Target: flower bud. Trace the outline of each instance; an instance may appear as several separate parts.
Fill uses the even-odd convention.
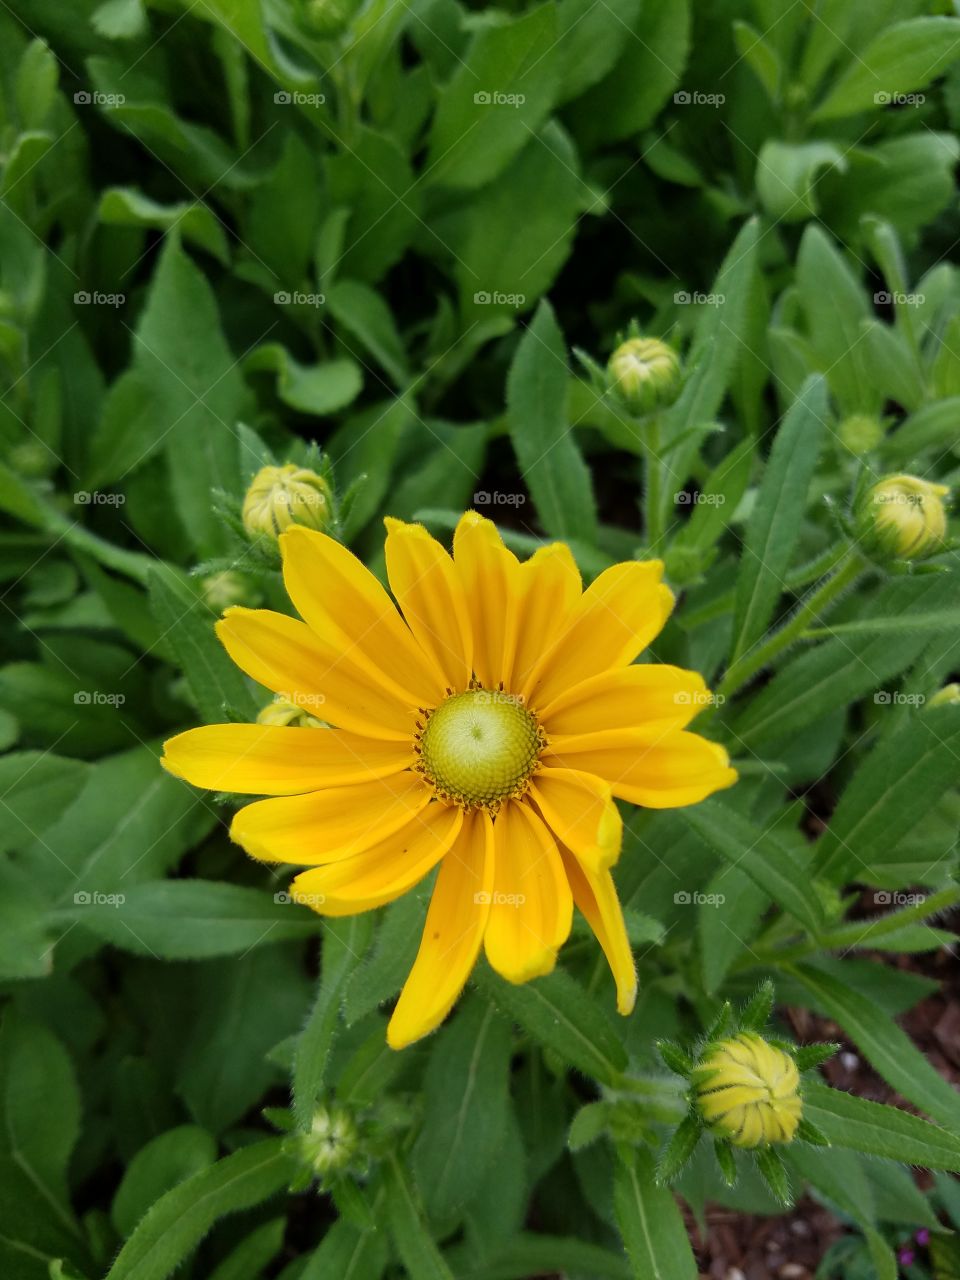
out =
[[[279,727],[293,726],[298,727],[321,728],[326,727],[325,722],[312,714],[312,709],[317,709],[323,700],[318,696],[314,702],[303,696],[296,699],[278,693],[272,700],[261,709],[257,716],[257,724]]]
[[[309,1132],[302,1137],[303,1154],[316,1173],[322,1176],[340,1171],[348,1167],[357,1154],[358,1142],[358,1132],[352,1116],[344,1109],[335,1107],[319,1107],[314,1114]]]
[[[305,22],[312,33],[323,38],[331,39],[343,33],[349,24],[359,6],[357,0],[308,0],[303,9]]]
[[[201,583],[204,599],[211,609],[218,613],[236,605],[254,607],[260,603],[260,595],[251,581],[242,574],[232,570],[224,570],[212,574],[204,578]]]
[[[942,688],[927,700],[926,709],[948,705],[960,705],[960,683],[950,683]]]
[[[910,475],[902,474],[886,477],[868,491],[857,512],[857,536],[867,554],[883,560],[922,560],[943,550],[947,528],[946,512],[943,500],[950,492],[946,486],[931,483]]]
[[[854,455],[862,456],[877,448],[884,438],[885,432],[882,424],[877,418],[867,414],[855,414],[843,420],[838,429],[839,439],[846,449]]]
[[[324,529],[331,519],[331,496],[329,486],[323,477],[308,469],[292,464],[280,466],[266,466],[257,473],[249,487],[243,503],[242,516],[244,527],[251,538],[262,536],[275,539],[290,525],[296,523],[318,530]]]
[[[639,416],[670,405],[676,399],[680,389],[681,371],[679,359],[673,348],[658,339],[633,337],[620,344],[611,356],[607,366],[608,386],[631,413]]]
[[[736,1036],[710,1045],[692,1074],[696,1092],[696,1105],[708,1129],[739,1147],[748,1148],[792,1141],[801,1118],[802,1106],[799,1090],[799,1072],[792,1056],[751,1032],[742,1032]]]

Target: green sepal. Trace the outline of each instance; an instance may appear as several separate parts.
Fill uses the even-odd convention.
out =
[[[728,1187],[734,1187],[738,1179],[738,1173],[733,1149],[730,1143],[724,1139],[717,1138],[714,1143],[714,1152],[723,1180]]]
[[[759,1171],[775,1197],[785,1207],[792,1206],[793,1198],[786,1169],[778,1152],[770,1147],[762,1147],[756,1153],[756,1163]]]
[[[760,1032],[768,1021],[774,1004],[775,994],[773,983],[767,978],[758,988],[756,992],[744,1008],[740,1018],[740,1025],[742,1030],[754,1032]]]
[[[295,1121],[292,1111],[288,1108],[267,1106],[262,1109],[261,1114],[274,1128],[283,1132],[292,1132],[295,1128]]]
[[[806,1118],[801,1118],[795,1134],[795,1139],[817,1146],[828,1147],[832,1145],[829,1139],[820,1129]]]
[[[656,1172],[656,1181],[662,1186],[676,1177],[691,1158],[702,1134],[702,1124],[700,1118],[691,1111],[680,1124],[658,1160]]]
[[[841,1047],[839,1043],[820,1042],[797,1047],[792,1050],[799,1071],[805,1072],[819,1066],[835,1055]]]
[[[676,1074],[688,1077],[695,1068],[695,1061],[682,1047],[675,1042],[666,1040],[657,1041],[657,1049],[666,1066]]]
[[[722,1007],[720,1012],[707,1032],[705,1038],[705,1043],[709,1044],[724,1037],[731,1029],[733,1022],[733,1012],[731,1003],[727,1000]]]

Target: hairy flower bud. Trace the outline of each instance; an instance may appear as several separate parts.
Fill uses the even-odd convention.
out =
[[[735,1146],[749,1148],[792,1141],[801,1118],[802,1106],[799,1090],[799,1072],[792,1056],[751,1032],[742,1033],[709,1046],[692,1074],[696,1092],[696,1105],[705,1123],[717,1135],[726,1138]]]
[[[854,414],[843,420],[838,429],[839,439],[846,449],[853,454],[859,456],[869,453],[879,445],[884,438],[884,429],[882,424],[876,417],[866,414]]]
[[[944,550],[947,527],[946,512],[943,500],[949,493],[947,486],[931,483],[911,475],[901,474],[886,477],[868,491],[857,512],[857,534],[865,552],[880,559],[921,560]]]
[[[243,502],[242,516],[244,527],[250,537],[265,536],[275,540],[290,524],[300,524],[316,530],[323,530],[331,519],[331,494],[327,482],[317,473],[293,464],[263,467],[253,478]]]
[[[251,581],[242,574],[232,570],[224,570],[209,575],[202,580],[202,589],[205,602],[216,612],[222,612],[228,608],[237,605],[253,607],[260,603],[260,594]]]
[[[678,355],[670,346],[658,339],[634,337],[622,342],[612,354],[607,366],[608,386],[632,414],[641,415],[669,406],[676,398],[680,390],[681,369]]]
[[[321,1176],[335,1173],[349,1166],[357,1153],[358,1134],[355,1122],[349,1113],[338,1107],[321,1107],[314,1113],[309,1132],[302,1137],[304,1154],[315,1172]]]

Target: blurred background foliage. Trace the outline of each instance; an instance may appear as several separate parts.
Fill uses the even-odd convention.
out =
[[[214,616],[234,600],[286,608],[270,556],[242,539],[230,514],[263,463],[323,459],[338,494],[338,533],[379,572],[382,515],[421,519],[441,535],[469,505],[494,516],[519,552],[562,536],[589,577],[617,558],[661,554],[683,602],[655,654],[720,680],[843,554],[842,513],[859,483],[899,470],[956,485],[960,413],[960,278],[956,267],[960,22],[950,6],[913,1],[567,0],[479,7],[448,0],[11,0],[0,9],[0,487],[3,625],[0,676],[0,981],[0,1264],[11,1280],[102,1275],[126,1239],[110,1280],[195,1276],[522,1277],[560,1270],[574,1278],[696,1274],[672,1196],[654,1185],[647,1145],[683,1112],[653,1050],[658,1036],[696,1037],[726,998],[774,975],[781,1003],[830,1019],[893,1092],[955,1133],[958,1097],[893,1022],[938,987],[923,970],[890,968],[876,952],[931,955],[953,937],[927,921],[955,903],[960,708],[920,709],[957,671],[955,553],[933,575],[865,573],[821,632],[703,719],[735,754],[745,780],[723,800],[685,813],[633,813],[618,878],[642,977],[638,1012],[614,1027],[609,979],[581,929],[552,978],[518,991],[484,978],[446,1029],[402,1056],[383,1047],[384,1011],[412,961],[428,891],[335,929],[274,895],[284,886],[227,844],[221,809],[158,770],[157,741],[197,719],[253,718],[267,698],[231,668],[211,635]],[[790,1173],[857,1228],[839,1264],[893,1277],[897,1231],[960,1222],[950,1179],[925,1198],[878,1135],[843,1144],[790,1156]],[[588,376],[577,350],[603,364],[632,319],[684,353],[684,390],[659,421],[662,470],[652,492],[641,430]],[[297,1164],[260,1116],[265,1105],[284,1110],[293,1073],[295,1126],[347,1116],[349,1159],[322,1177],[324,1194],[281,1195]],[[680,1183],[695,1218],[709,1200],[754,1213],[778,1208],[750,1169],[731,1191],[702,1151]],[[852,881],[900,909],[871,922],[867,946]],[[914,1151],[915,1162],[957,1167],[950,1145]]]

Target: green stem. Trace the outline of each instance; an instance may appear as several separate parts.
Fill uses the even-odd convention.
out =
[[[755,675],[770,663],[804,633],[812,619],[818,619],[865,570],[869,564],[855,551],[851,551],[848,558],[841,562],[833,576],[826,579],[802,602],[788,622],[750,653],[744,655],[729,668],[717,691],[728,699]]]
[[[665,534],[665,515],[663,507],[663,468],[660,456],[660,415],[653,415],[644,426],[641,435],[644,447],[645,471],[644,512],[647,544],[653,553],[657,554]]]

